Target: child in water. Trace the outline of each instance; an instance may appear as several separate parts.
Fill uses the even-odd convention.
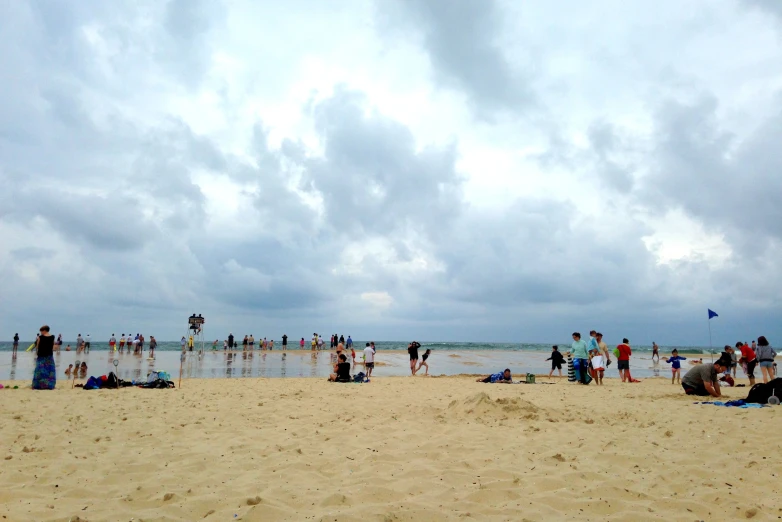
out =
[[[681,369],[681,361],[686,360],[686,358],[678,355],[678,350],[674,349],[671,356],[664,361],[672,365],[672,384],[680,383],[681,381],[680,377]]]

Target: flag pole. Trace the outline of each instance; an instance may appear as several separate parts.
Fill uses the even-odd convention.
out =
[[[710,325],[710,317],[708,321],[709,333],[709,343],[710,349],[711,361],[713,364],[713,356],[712,339]]]

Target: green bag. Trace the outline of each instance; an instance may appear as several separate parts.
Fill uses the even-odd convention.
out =
[[[528,383],[534,384],[535,382],[535,374],[529,373],[527,373],[525,382]]]

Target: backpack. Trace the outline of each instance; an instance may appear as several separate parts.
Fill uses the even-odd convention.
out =
[[[776,378],[766,383],[757,383],[751,388],[747,397],[744,401],[747,403],[768,404],[769,399],[773,394],[782,401],[782,378]]]
[[[362,372],[360,372],[356,374],[353,379],[355,383],[363,383],[363,382],[365,378],[365,374]]]

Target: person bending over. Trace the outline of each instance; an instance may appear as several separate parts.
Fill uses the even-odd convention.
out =
[[[718,375],[726,370],[730,365],[730,361],[722,358],[713,363],[700,364],[690,369],[681,379],[682,387],[687,395],[710,396],[717,398],[721,397],[720,384],[719,386]]]
[[[338,363],[334,365],[334,373],[330,375],[328,380],[332,382],[351,382],[352,378],[350,374],[350,363],[347,362],[347,358],[344,353],[339,355]]]
[[[476,382],[487,383],[512,383],[512,378],[510,370],[506,368],[503,373],[498,373],[490,375],[477,379]]]

